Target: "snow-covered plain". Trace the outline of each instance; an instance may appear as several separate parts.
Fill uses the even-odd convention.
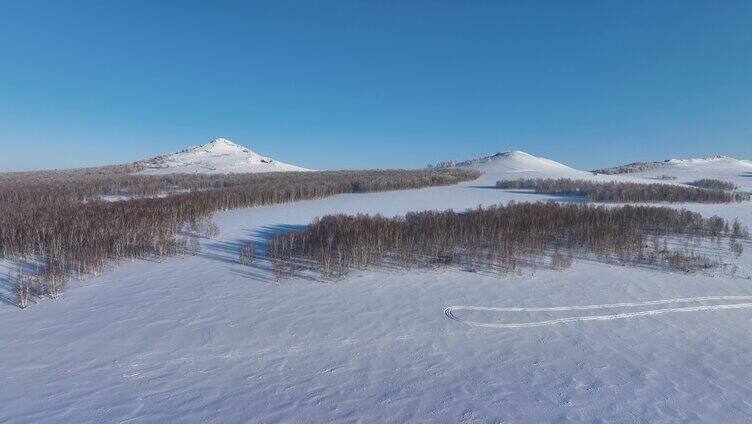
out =
[[[359,271],[330,284],[300,277],[277,284],[263,260],[248,268],[237,263],[238,245],[253,240],[262,251],[267,235],[305,225],[317,216],[336,212],[398,215],[415,210],[452,208],[457,210],[499,203],[542,200],[550,197],[490,188],[498,179],[566,175],[571,172],[522,154],[510,154],[478,165],[487,173],[481,179],[457,186],[393,192],[341,195],[325,199],[224,212],[214,217],[222,232],[217,240],[204,240],[200,255],[157,262],[123,263],[103,275],[78,281],[57,301],[43,301],[23,311],[11,306],[0,307],[0,341],[0,422],[469,422],[751,422],[752,413],[752,309],[710,310],[513,329],[477,328],[447,318],[444,309],[455,304],[494,307],[542,307],[608,304],[710,296],[752,296],[752,246],[745,246],[737,277],[693,275],[583,261],[564,271],[541,270],[501,277],[452,269],[412,271]],[[481,322],[525,322],[585,315],[642,311],[655,308],[649,305],[632,308],[619,306],[597,311],[525,312],[510,315],[483,311],[457,312],[468,319]],[[752,228],[750,203],[718,205],[674,205],[731,219],[737,217]],[[713,171],[711,177],[720,172],[746,190],[752,189],[752,178],[743,170]],[[707,177],[700,171],[687,171],[687,179]],[[697,306],[698,302],[679,302],[671,307]],[[724,302],[707,300],[699,304],[714,305]],[[596,178],[640,178],[634,175]]]

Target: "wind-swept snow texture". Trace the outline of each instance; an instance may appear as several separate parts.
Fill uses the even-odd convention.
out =
[[[546,270],[500,277],[448,268],[436,271],[362,270],[329,284],[298,277],[275,284],[272,269],[259,258],[250,267],[238,264],[238,247],[251,240],[261,257],[269,234],[299,228],[319,216],[332,213],[381,213],[389,217],[417,210],[452,208],[458,210],[513,201],[564,200],[556,197],[489,188],[497,179],[524,176],[540,162],[508,157],[482,164],[489,172],[480,180],[454,186],[392,192],[341,195],[330,198],[217,213],[215,220],[222,231],[218,240],[203,240],[200,255],[157,262],[143,261],[127,262],[100,276],[77,281],[57,301],[43,301],[24,310],[0,305],[0,422],[136,422],[284,423],[316,422],[751,422],[752,414],[752,309],[742,308],[656,314],[628,319],[596,320],[509,330],[468,326],[446,318],[444,310],[451,305],[546,307],[638,303],[664,299],[752,295],[752,246],[745,245],[737,276],[682,274],[579,260],[567,271]],[[462,319],[479,322],[538,322],[585,315],[604,315],[603,311],[528,311],[496,318],[483,311],[462,311]],[[708,216],[717,215],[752,226],[752,207],[747,203],[718,205],[696,204],[680,205]],[[649,305],[610,308],[608,315],[656,309]],[[745,190],[752,189],[752,178],[735,174],[733,181]],[[555,165],[539,171],[541,176],[569,176],[570,170],[554,171]],[[0,270],[1,288],[10,285],[4,270]],[[711,300],[679,307],[720,304]],[[699,172],[692,179],[708,177]]]
[[[243,147],[223,138],[218,138],[207,144],[187,149],[177,153],[165,155],[139,162],[145,168],[139,173],[148,174],[193,173],[211,174],[216,173],[250,173],[271,172],[308,171],[308,169],[280,162],[273,159],[261,156],[247,148]]]

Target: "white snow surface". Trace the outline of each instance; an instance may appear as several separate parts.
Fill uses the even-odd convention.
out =
[[[517,153],[476,165],[489,171],[481,179],[456,186],[391,192],[341,195],[325,199],[223,212],[214,217],[222,232],[217,240],[203,240],[199,256],[122,263],[102,275],[75,281],[58,301],[42,301],[24,310],[0,304],[0,422],[134,422],[292,423],[309,422],[752,422],[752,308],[711,308],[723,299],[687,300],[698,297],[751,296],[752,247],[746,244],[738,277],[691,275],[578,260],[571,269],[496,276],[453,269],[410,271],[362,270],[329,284],[300,277],[277,283],[263,260],[250,267],[237,264],[239,245],[253,241],[262,252],[268,235],[300,227],[325,214],[367,212],[394,216],[417,210],[452,208],[458,210],[514,201],[536,201],[551,197],[489,188],[497,179],[522,175],[570,176],[570,171]],[[491,308],[528,308],[512,314],[489,310],[456,310],[452,313],[469,322],[500,323],[557,320],[557,324],[518,328],[483,328],[447,318],[444,311],[455,304]],[[737,218],[752,227],[750,203],[716,205],[686,204],[673,205],[729,219]],[[642,314],[622,319],[566,320],[573,316],[634,314],[668,298],[681,313]],[[744,189],[752,190],[752,178],[733,170],[727,176]],[[597,310],[568,308],[580,305],[608,305]],[[694,179],[709,176],[695,171],[681,175]]]
[[[222,173],[250,173],[273,172],[311,171],[305,168],[280,162],[270,158],[264,157],[245,147],[236,144],[229,140],[222,138],[218,138],[204,145],[187,149],[177,153],[157,157],[138,162],[146,167],[138,173],[147,174],[193,173],[209,174]]]

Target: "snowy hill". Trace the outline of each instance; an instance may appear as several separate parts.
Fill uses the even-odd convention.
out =
[[[748,170],[752,169],[752,161],[748,160],[742,160],[731,157],[720,155],[707,158],[671,159],[666,160],[661,163],[667,167],[683,168],[700,167],[708,169],[712,168],[729,170],[732,169],[737,169]]]
[[[723,156],[704,158],[674,159],[652,162],[638,162],[611,168],[589,171],[579,170],[553,160],[514,150],[458,162],[451,161],[440,163],[438,167],[463,167],[475,169],[482,172],[481,178],[465,185],[485,184],[493,185],[496,181],[535,178],[568,178],[601,181],[617,181],[642,183],[686,184],[701,179],[717,179],[732,182],[741,189],[747,191],[752,190],[752,161]]]
[[[484,173],[482,179],[494,182],[499,179],[506,179],[550,177],[589,178],[593,176],[590,172],[578,170],[550,159],[539,157],[520,151],[514,150],[455,163],[454,166],[475,169]]]
[[[494,155],[458,163],[457,166],[468,166],[480,169],[513,172],[581,172],[558,162],[545,158],[537,157],[521,151],[506,151],[508,152],[498,153]]]
[[[752,189],[752,162],[748,160],[743,160],[721,155],[704,158],[672,159],[653,162],[638,162],[610,168],[601,169],[593,171],[599,174],[627,174],[631,177],[652,179],[666,176],[675,178],[675,182],[684,183],[704,178],[708,178],[733,181],[741,188],[747,190]]]
[[[726,156],[719,155],[714,157],[700,158],[676,159],[669,159],[661,161],[649,162],[638,162],[592,171],[601,174],[621,174],[644,173],[654,171],[688,170],[703,171],[712,171],[743,172],[752,170],[752,161],[748,160],[741,160]]]
[[[146,174],[193,173],[249,173],[272,172],[301,171],[309,171],[308,169],[280,162],[270,158],[262,156],[244,147],[223,138],[218,138],[204,145],[187,149],[177,153],[164,155],[138,162],[144,169],[139,173]]]

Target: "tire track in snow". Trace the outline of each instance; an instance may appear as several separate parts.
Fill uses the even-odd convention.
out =
[[[445,309],[445,314],[448,318],[468,325],[480,327],[506,329],[536,327],[587,321],[602,321],[640,317],[679,312],[690,312],[735,309],[752,308],[752,302],[718,304],[654,309],[650,310],[603,315],[588,315],[519,323],[489,323],[468,320],[456,315],[456,311],[475,311],[508,313],[523,312],[550,312],[573,311],[636,307],[708,301],[731,301],[752,300],[752,296],[708,296],[702,297],[667,299],[639,302],[633,302],[593,305],[548,307],[492,307],[470,306],[452,306]]]

